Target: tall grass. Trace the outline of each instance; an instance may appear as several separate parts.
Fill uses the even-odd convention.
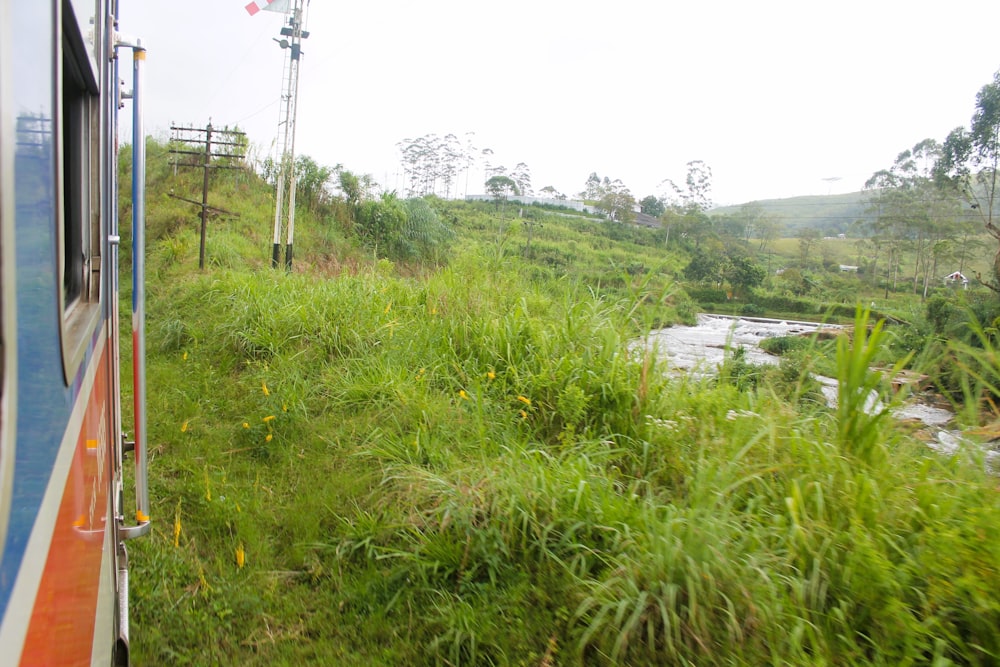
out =
[[[964,452],[949,458],[934,453],[893,422],[886,382],[870,369],[885,341],[883,329],[859,314],[853,334],[837,342],[838,406],[809,401],[806,369],[788,366],[753,383],[669,375],[656,354],[634,343],[675,295],[662,275],[605,266],[615,289],[603,289],[577,275],[541,278],[519,254],[495,243],[496,225],[485,215],[462,218],[464,226],[482,225],[489,242],[463,245],[448,266],[412,279],[391,263],[363,264],[330,280],[316,274],[244,270],[222,260],[203,273],[187,273],[191,238],[179,233],[153,250],[153,268],[163,280],[150,287],[150,437],[154,532],[133,547],[133,643],[137,663],[430,665],[995,664],[1000,660],[1000,500],[996,480]],[[532,246],[540,253],[565,241],[553,225],[540,230]],[[579,244],[607,241],[599,225],[587,225]],[[218,240],[243,254],[243,243],[220,233]]]

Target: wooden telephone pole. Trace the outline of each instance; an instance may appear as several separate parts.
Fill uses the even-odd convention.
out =
[[[187,150],[172,147],[169,152],[174,155],[186,155],[203,156],[202,165],[188,164],[179,166],[200,166],[204,171],[202,198],[200,202],[170,193],[171,197],[197,205],[201,207],[201,216],[199,269],[204,269],[205,264],[207,219],[208,211],[211,210],[230,215],[236,214],[208,204],[209,173],[211,169],[244,169],[242,164],[227,164],[213,163],[213,159],[233,159],[241,161],[245,158],[244,150],[246,145],[245,133],[235,130],[214,130],[210,120],[205,128],[171,126],[171,145],[193,145],[202,146],[202,150]]]

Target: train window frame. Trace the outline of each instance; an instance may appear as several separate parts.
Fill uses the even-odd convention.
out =
[[[98,87],[90,66],[85,43],[69,0],[61,0],[62,13],[56,20],[62,29],[56,41],[57,95],[55,102],[57,153],[56,178],[57,184],[57,290],[59,295],[60,333],[64,379],[68,386],[74,381],[100,317],[101,264],[100,239],[100,160],[99,141],[101,129]]]

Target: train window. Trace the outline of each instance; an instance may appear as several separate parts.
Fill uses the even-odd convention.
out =
[[[70,384],[75,376],[99,316],[100,224],[99,209],[100,155],[96,145],[100,135],[100,115],[96,84],[88,59],[86,46],[68,1],[63,3],[61,54],[57,61],[61,67],[61,85],[59,102],[60,182],[59,268],[61,288],[63,361],[66,382]]]

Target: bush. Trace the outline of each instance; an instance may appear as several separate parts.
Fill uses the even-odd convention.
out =
[[[759,347],[766,352],[774,355],[781,356],[793,350],[801,350],[810,347],[811,343],[809,339],[797,336],[777,336],[760,341]]]
[[[729,299],[726,291],[720,288],[693,286],[694,285],[684,288],[691,299],[704,305],[712,303],[724,303]]]

